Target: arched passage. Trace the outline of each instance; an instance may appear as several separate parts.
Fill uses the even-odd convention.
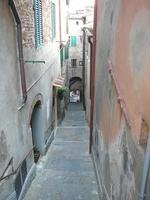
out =
[[[72,77],[69,81],[70,96],[70,102],[75,102],[82,101],[83,87],[82,83],[82,79],[79,77]],[[77,97],[78,95],[78,99]]]
[[[44,141],[44,128],[43,113],[42,108],[41,101],[37,101],[33,109],[33,111],[31,117],[30,125],[31,125],[32,136],[32,140],[34,148],[34,159],[35,163],[37,162],[40,156],[40,155],[44,154],[44,146],[45,148]]]
[[[72,77],[69,81],[69,87],[70,89],[74,89],[75,87],[80,87],[82,90],[82,79],[79,77]],[[78,86],[74,85],[78,83],[79,85]],[[78,88],[78,89],[79,89],[80,88]]]

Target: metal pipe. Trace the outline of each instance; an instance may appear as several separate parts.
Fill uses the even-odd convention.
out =
[[[92,66],[93,58],[92,60],[93,48],[93,42],[90,40],[94,37],[93,36],[89,36],[88,39],[88,41],[90,45],[90,99],[92,99],[92,79],[93,73]],[[89,151],[91,154],[91,150],[93,142],[93,137],[90,131],[89,139],[90,143],[89,141]]]
[[[86,35],[84,27],[82,30],[83,32],[83,63],[82,78],[82,82],[83,86],[82,84],[83,88],[82,86],[83,90],[83,94],[82,92],[83,100],[83,106],[84,110],[86,110],[85,99],[85,41],[86,37],[85,39]]]
[[[33,146],[30,150],[25,156],[23,160],[23,161],[21,161],[17,168],[16,167],[15,171],[12,165],[12,172],[5,176],[4,177],[4,173],[3,172],[3,176],[0,177],[0,182],[5,179],[9,178],[11,176],[15,175],[18,171],[18,170],[22,165],[22,164],[24,161],[26,159],[33,150],[33,148],[36,146]],[[9,165],[12,163],[13,159],[12,157],[9,163]],[[7,168],[8,170],[8,165]]]
[[[146,193],[145,195],[146,191],[146,187],[148,179],[148,175],[150,166],[150,133],[149,135],[147,145],[147,147],[145,157],[144,165],[143,170],[143,174],[142,178],[141,187],[140,191],[139,200],[145,200],[146,198]]]
[[[127,110],[127,107],[124,99],[121,93],[120,88],[119,86],[117,77],[114,72],[114,68],[112,63],[109,59],[108,64],[108,71],[111,77],[114,82],[118,97],[117,96],[118,101],[120,104],[122,110],[124,114],[126,120],[129,126],[130,128],[131,126],[131,125],[129,117]]]
[[[17,26],[17,34],[18,50],[19,54],[20,70],[21,84],[22,90],[23,102],[25,103],[27,99],[26,83],[25,72],[24,64],[23,51],[22,36],[22,32],[21,21],[17,10],[15,5],[14,0],[9,0],[9,4],[15,19]]]
[[[92,35],[88,36],[88,41],[90,45],[90,100],[92,96],[91,94],[92,88],[91,89],[92,77],[92,53],[93,45],[93,41],[90,41],[94,38],[93,37]]]
[[[89,143],[89,150],[90,154],[92,152],[93,138],[93,127],[94,111],[94,106],[95,90],[95,76],[96,54],[96,46],[97,30],[97,0],[95,0],[94,13],[94,21],[93,38],[93,43],[92,58],[93,58],[92,61],[92,73],[91,77],[92,81],[91,82],[91,101],[90,118],[90,137],[91,139]]]
[[[42,61],[38,61],[28,60],[23,62],[28,63],[34,64],[39,63],[45,64],[47,62],[40,60]]]
[[[61,0],[59,0],[59,26],[60,36],[59,40],[60,38],[60,45],[61,47],[62,35],[62,30],[61,17]]]

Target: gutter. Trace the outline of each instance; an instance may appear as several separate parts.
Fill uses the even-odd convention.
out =
[[[23,103],[25,103],[27,99],[26,81],[25,74],[24,59],[23,52],[22,35],[22,30],[21,21],[17,10],[15,5],[14,0],[9,0],[9,4],[14,17],[15,21],[17,25],[17,37],[18,49],[19,55],[20,71],[21,85],[22,91]]]
[[[92,96],[91,94],[92,88],[91,89],[92,77],[91,79],[92,75],[92,59],[93,61],[92,57],[93,43],[92,38],[93,40],[93,36],[91,35],[89,36],[88,37],[88,41],[90,45],[90,100]]]
[[[60,41],[60,47],[61,49],[62,36],[62,29],[61,16],[61,0],[59,0],[59,29],[60,33],[59,37]]]
[[[93,75],[93,71],[92,67],[93,59],[92,57],[93,53],[93,42],[91,41],[93,38],[93,36],[88,36],[88,41],[90,45],[90,99],[92,99],[92,82],[93,78],[92,80]],[[91,151],[93,143],[93,136],[91,131],[90,129],[89,141],[89,151],[91,154]],[[92,124],[91,126],[91,119],[90,121],[90,127],[91,129]]]
[[[91,73],[92,71],[91,76],[91,100],[90,117],[90,138],[92,138],[89,145],[89,150],[90,154],[92,152],[93,138],[93,129],[94,113],[94,106],[95,90],[95,76],[96,54],[96,41],[97,35],[96,37],[97,33],[97,0],[95,0],[94,15],[94,21],[93,38],[93,43],[92,56],[93,60],[92,58]]]
[[[82,73],[83,87],[83,96],[82,94],[83,98],[83,106],[84,110],[86,110],[85,99],[85,41],[86,37],[85,39],[86,35],[84,27],[82,30],[83,32],[83,68]]]

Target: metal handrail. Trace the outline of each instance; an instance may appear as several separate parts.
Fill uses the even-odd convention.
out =
[[[8,168],[12,162],[13,161],[13,157],[12,157],[7,165],[7,166],[2,175],[0,178],[0,182],[5,179],[10,177],[11,176],[16,174],[18,170],[22,165],[22,164],[24,161],[32,151],[35,146],[33,146],[31,150],[27,153],[23,160],[22,162],[21,160],[21,162],[15,170],[14,169],[12,164],[12,172],[9,174],[5,176],[4,175]]]
[[[118,97],[117,96],[118,101],[120,104],[122,110],[124,114],[126,120],[130,128],[131,126],[131,125],[129,117],[127,110],[127,107],[124,99],[121,93],[118,82],[116,75],[115,75],[112,62],[109,60],[108,63],[108,70],[110,75],[114,82]]]
[[[7,170],[10,165],[12,166],[12,172],[13,170],[13,163],[12,165],[13,161],[13,156],[8,163],[5,169],[0,178],[0,180],[3,178]]]

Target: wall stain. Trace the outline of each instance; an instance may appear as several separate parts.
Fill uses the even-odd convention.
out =
[[[5,162],[7,158],[8,152],[7,147],[6,138],[5,134],[3,130],[1,130],[0,135],[0,166],[4,165],[3,164],[3,162]]]

